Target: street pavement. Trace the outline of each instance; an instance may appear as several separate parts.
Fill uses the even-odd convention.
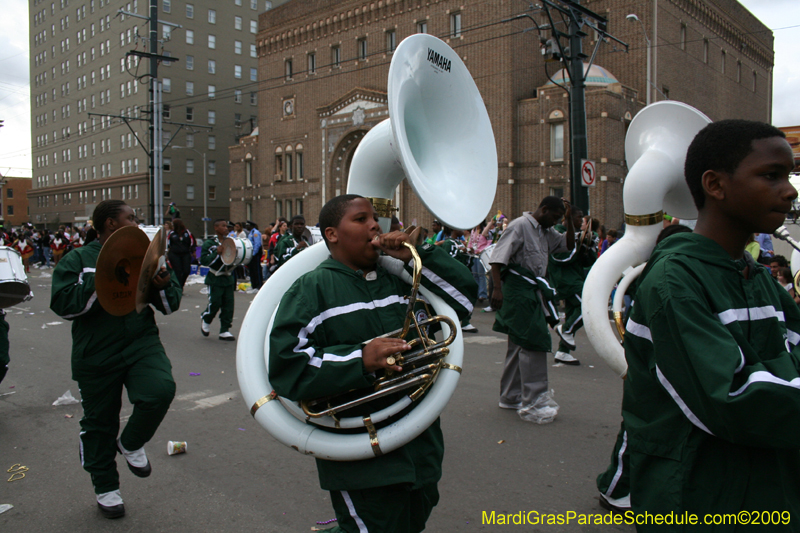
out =
[[[201,284],[187,285],[180,310],[167,317],[157,314],[161,338],[172,364],[178,391],[168,414],[146,449],[154,471],[147,480],[134,477],[120,457],[117,461],[127,516],[118,520],[104,520],[96,507],[89,475],[80,467],[78,452],[80,405],[52,406],[67,390],[81,398],[70,371],[71,325],[49,310],[52,269],[34,269],[29,276],[35,299],[7,310],[10,326],[11,358],[10,371],[0,387],[0,474],[17,463],[29,467],[24,479],[10,482],[0,479],[0,503],[15,506],[0,515],[0,531],[15,532],[305,532],[334,517],[328,494],[319,488],[314,460],[278,443],[253,420],[239,393],[235,367],[236,343],[220,341],[216,337],[218,322],[212,323],[212,336],[202,337],[199,330],[200,312],[206,303]],[[494,525],[484,523],[483,516],[523,512],[607,514],[599,507],[595,479],[606,468],[619,426],[622,383],[592,350],[583,331],[577,335],[579,366],[554,365],[550,356],[550,383],[561,409],[555,423],[541,426],[521,421],[515,412],[497,408],[499,383],[506,346],[505,337],[491,331],[493,313],[475,312],[472,322],[480,332],[465,335],[465,366],[457,391],[441,417],[446,446],[440,502],[428,522],[427,532],[514,531],[633,531],[632,526],[612,525]],[[254,294],[237,292],[233,332],[237,334]],[[168,440],[187,441],[187,453],[170,457],[167,453]],[[122,412],[123,424],[132,411],[126,397]]]

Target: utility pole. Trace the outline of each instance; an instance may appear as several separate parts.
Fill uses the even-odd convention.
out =
[[[626,43],[607,33],[607,19],[580,5],[580,0],[541,0],[541,5],[549,20],[549,27],[536,27],[540,32],[545,29],[551,30],[560,57],[569,75],[569,102],[571,203],[585,213],[590,213],[588,188],[582,185],[581,172],[581,161],[588,158],[588,143],[585,101],[585,83],[586,75],[594,60],[600,44],[610,39],[625,47],[626,53],[629,47]],[[598,33],[599,37],[590,58],[582,50],[582,40],[589,35],[583,29],[588,28]],[[567,33],[557,29],[558,23],[568,28]],[[589,58],[588,64],[583,62]]]
[[[161,140],[162,136],[160,83],[158,79],[158,61],[178,61],[178,58],[158,54],[158,0],[149,0],[149,16],[144,16],[119,9],[118,14],[149,20],[149,48],[147,52],[135,51],[127,52],[126,57],[131,55],[149,59],[149,102],[150,106],[149,119],[149,164],[149,222],[154,225],[162,222],[163,213],[159,212],[163,197],[161,178],[163,170],[161,163]],[[181,28],[181,25],[161,21],[162,24],[175,28]]]

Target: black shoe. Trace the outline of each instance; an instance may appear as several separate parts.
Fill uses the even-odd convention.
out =
[[[205,323],[205,322],[202,318],[201,321],[201,332],[203,336],[208,337],[209,335],[210,329],[209,324]]]
[[[138,477],[143,478],[150,476],[152,470],[151,465],[149,461],[146,457],[147,461],[146,465],[142,467],[137,467],[130,463],[127,456],[137,452],[128,452],[124,451],[118,439],[117,441],[118,453],[122,454],[125,458],[128,466],[131,472]],[[142,447],[141,451],[144,453]]]
[[[219,334],[219,339],[225,341],[236,341],[235,336],[234,336],[229,332],[223,332]]]
[[[125,509],[124,504],[120,504],[112,506],[104,506],[98,502],[97,504],[102,514],[106,518],[111,519],[122,518],[125,514]]]

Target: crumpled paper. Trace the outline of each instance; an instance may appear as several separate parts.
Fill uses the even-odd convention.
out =
[[[70,390],[68,390],[51,405],[55,406],[75,404],[81,403],[75,398],[72,394]]]

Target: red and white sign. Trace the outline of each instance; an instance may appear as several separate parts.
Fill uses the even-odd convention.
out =
[[[581,182],[584,187],[592,187],[596,185],[596,169],[594,161],[582,159],[581,162]]]

